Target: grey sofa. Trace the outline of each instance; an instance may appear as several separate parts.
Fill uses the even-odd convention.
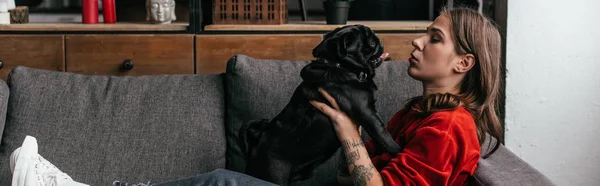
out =
[[[300,83],[299,71],[309,61],[292,61],[258,60],[242,55],[237,55],[228,60],[227,73],[215,75],[164,75],[131,77],[91,76],[18,67],[12,71],[7,82],[0,82],[0,185],[10,185],[11,175],[9,167],[9,157],[12,151],[20,146],[25,136],[30,135],[38,139],[40,154],[78,181],[94,185],[111,185],[113,181],[154,183],[191,176],[221,168],[242,171],[245,165],[240,149],[235,143],[237,130],[244,121],[253,118],[272,118],[286,105],[293,90]],[[488,159],[481,159],[475,176],[469,181],[478,185],[553,185],[549,180],[502,146],[499,151]],[[407,64],[400,62],[385,62],[378,70],[375,80],[379,86],[377,108],[384,120],[389,120],[394,112],[401,108],[407,99],[420,93],[422,85],[406,76]],[[292,185],[334,185],[336,155],[319,167],[313,179],[297,182]]]

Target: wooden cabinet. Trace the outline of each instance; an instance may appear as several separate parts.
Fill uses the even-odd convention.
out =
[[[412,40],[413,40],[425,34],[376,34],[380,39],[384,45],[385,51],[390,54],[389,56],[395,61],[407,61],[411,53],[415,49],[412,45]]]
[[[25,66],[40,69],[59,71],[64,71],[64,43],[62,35],[0,35],[0,60],[1,64],[0,73],[0,78],[6,80],[10,71],[17,66]]]
[[[121,35],[65,35],[66,53],[66,71],[80,74],[103,75],[145,75],[168,74],[194,74],[194,36],[190,34],[134,35],[125,34]]]
[[[266,34],[262,35],[258,35],[196,35],[196,72],[200,74],[212,74],[225,72],[227,60],[235,54],[244,54],[254,58],[263,59],[296,60],[313,60],[312,49],[322,41],[322,34]],[[401,34],[377,34],[384,44],[385,51],[390,53],[390,57],[394,60],[406,61],[410,56],[410,54],[414,48],[411,44],[412,40],[424,34]]]
[[[157,33],[153,34],[133,32],[129,34],[124,29],[122,33],[74,33],[66,34],[62,33],[38,35],[33,34],[1,35],[0,61],[3,66],[0,70],[0,78],[5,79],[14,66],[22,65],[42,69],[46,69],[92,75],[129,75],[133,76],[144,75],[171,74],[216,74],[225,72],[227,60],[236,54],[242,54],[259,59],[292,60],[313,60],[312,51],[322,40],[323,34],[340,26],[314,23],[295,23],[282,25],[214,25],[206,27],[206,33],[200,34],[172,33]],[[414,48],[411,44],[412,40],[423,35],[428,22],[368,22],[375,31],[384,44],[385,50],[394,61],[403,61],[407,60]],[[139,24],[92,25],[71,24],[70,30],[89,29],[89,27],[142,30],[151,29],[173,29],[181,25],[173,24],[153,28],[157,25]],[[15,24],[8,27],[2,27],[0,30],[15,31],[10,29],[28,28],[32,30],[41,29],[62,28],[66,25]]]
[[[279,25],[246,25],[242,24],[232,25],[206,25],[201,32],[195,32],[196,28],[193,24],[177,23],[159,25],[140,23],[98,24],[73,24],[69,23],[55,24],[15,24],[0,26],[0,78],[5,79],[14,66],[22,65],[36,68],[92,75],[129,75],[133,76],[144,75],[171,74],[216,74],[225,72],[227,60],[236,54],[242,54],[259,59],[292,60],[313,60],[312,51],[321,41],[324,34],[337,28],[342,25],[328,25],[323,21],[313,21],[309,22],[295,22]],[[411,44],[412,40],[423,35],[432,21],[359,21],[347,23],[368,26],[377,33],[384,44],[385,50],[394,61],[406,61],[414,48]],[[196,23],[192,19],[190,23]]]
[[[321,21],[312,22],[297,22],[280,25],[207,25],[202,32],[184,32],[191,29],[187,24],[176,23],[160,25],[137,23],[99,24],[15,24],[0,27],[0,32],[43,32],[43,35],[35,33],[11,34],[0,34],[0,68],[0,78],[5,79],[14,66],[22,65],[35,68],[71,72],[80,74],[97,75],[135,76],[142,75],[175,74],[216,74],[225,72],[227,60],[236,54],[242,54],[259,59],[292,60],[313,60],[312,51],[321,41],[324,34],[342,25],[328,25]],[[348,23],[366,25],[375,31],[384,44],[385,50],[394,61],[406,61],[413,49],[411,41],[425,33],[431,21],[367,21]]]
[[[227,60],[236,54],[244,54],[254,58],[263,59],[294,60],[308,60],[313,59],[312,54],[312,49],[322,41],[322,34],[256,34],[252,35],[196,35],[196,72],[199,74],[213,74],[225,72]]]

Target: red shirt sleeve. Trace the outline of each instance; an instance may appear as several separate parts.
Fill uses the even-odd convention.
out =
[[[463,113],[461,117],[457,117],[451,112],[446,112],[442,113],[435,113],[423,121],[420,127],[407,137],[408,139],[403,151],[399,153],[389,161],[381,171],[381,175],[386,186],[387,185],[462,185],[468,176],[474,172],[479,156],[479,146],[474,122],[471,116]]]
[[[399,127],[399,122],[402,117],[405,113],[405,110],[403,109],[395,113],[391,120],[388,123],[386,127],[386,128],[388,132],[393,131],[394,131],[396,127]],[[371,158],[379,154],[380,152],[376,145],[375,145],[371,139],[370,139],[365,142],[365,147],[367,151]]]

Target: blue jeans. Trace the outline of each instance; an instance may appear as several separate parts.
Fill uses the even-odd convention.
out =
[[[245,174],[223,169],[218,169],[211,172],[200,174],[192,177],[171,181],[166,182],[157,184],[154,186],[217,186],[272,186],[276,186],[278,185],[265,181],[261,180]]]

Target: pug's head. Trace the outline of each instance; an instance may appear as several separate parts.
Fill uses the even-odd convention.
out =
[[[324,35],[322,42],[314,48],[312,53],[315,58],[330,63],[334,63],[360,76],[360,73],[365,73],[368,78],[372,78],[375,74],[375,69],[381,65],[382,61],[381,57],[383,53],[384,49],[383,45],[379,39],[369,27],[362,25],[348,25],[337,29]]]

